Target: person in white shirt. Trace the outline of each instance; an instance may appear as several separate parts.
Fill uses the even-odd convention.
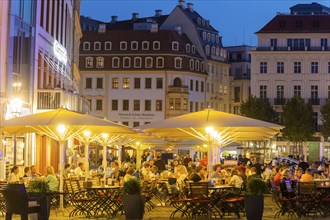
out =
[[[263,181],[264,179],[266,182],[270,181],[272,173],[271,167],[273,167],[269,164],[265,169],[265,170],[262,174]]]
[[[75,175],[78,176],[82,176],[84,171],[84,164],[80,162],[79,164],[78,162],[78,166],[74,171]]]
[[[18,166],[14,166],[13,168],[12,166],[11,172],[8,179],[8,183],[18,183],[20,180],[18,175],[19,171],[19,170]]]
[[[232,176],[228,184],[229,185],[231,185],[235,187],[236,188],[241,188],[243,183],[243,179],[239,176],[238,175],[238,171],[235,169],[233,169],[232,172]]]

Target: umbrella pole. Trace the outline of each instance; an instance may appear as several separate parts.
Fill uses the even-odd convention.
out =
[[[107,171],[107,144],[104,144],[103,147],[103,165],[104,179],[104,183],[108,183],[106,181],[107,178],[106,173],[107,175],[106,169]]]
[[[84,163],[85,167],[85,177],[88,178],[89,178],[89,143],[86,142],[85,145],[85,156],[84,160],[85,159]]]
[[[60,192],[60,210],[63,210],[64,206],[63,190],[64,186],[64,177],[63,179],[64,169],[65,158],[64,149],[64,142],[62,141],[60,141],[60,145],[59,160],[59,164],[60,182],[59,190]]]

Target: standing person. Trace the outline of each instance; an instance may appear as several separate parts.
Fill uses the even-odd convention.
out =
[[[189,163],[189,162],[193,161],[192,160],[189,153],[187,153],[184,158],[183,161],[184,165],[187,167]]]
[[[196,162],[198,158],[198,152],[195,152],[193,156],[193,162]]]
[[[254,167],[256,168],[256,174],[261,176],[262,172],[261,164],[259,164],[256,157],[251,157],[251,162],[252,162],[250,166],[251,168]]]
[[[78,165],[78,160],[80,157],[79,153],[78,155],[78,150],[74,150],[74,152],[70,159],[70,164],[75,165],[76,168]]]
[[[19,172],[19,168],[18,166],[14,166],[11,168],[11,172],[8,179],[8,183],[18,183],[20,181],[19,178],[18,174]]]
[[[206,152],[205,151],[204,156],[200,161],[200,166],[205,167],[207,167],[208,161],[208,157]]]
[[[49,190],[52,191],[58,191],[59,187],[59,183],[55,175],[54,168],[51,166],[47,166],[46,169],[46,175],[45,180],[49,187]]]
[[[36,178],[41,177],[41,174],[37,172],[36,166],[34,165],[32,165],[30,169],[31,169],[31,174],[30,175],[31,179],[35,179]]]
[[[308,167],[309,169],[309,165],[306,161],[305,162],[303,157],[302,157],[298,165],[299,168],[300,166],[303,170],[305,172]]]

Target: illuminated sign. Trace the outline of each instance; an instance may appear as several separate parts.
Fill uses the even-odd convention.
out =
[[[58,60],[66,65],[67,61],[67,52],[65,48],[57,41],[55,39],[54,44],[54,54],[55,56]]]

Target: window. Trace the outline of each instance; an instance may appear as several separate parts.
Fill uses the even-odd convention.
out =
[[[211,55],[215,55],[216,51],[216,49],[213,45],[211,48]]]
[[[147,89],[151,89],[152,87],[152,78],[145,78],[145,88]]]
[[[195,54],[196,50],[196,49],[195,45],[192,45],[192,49],[191,47],[192,51],[192,53]]]
[[[183,100],[183,110],[186,111],[188,110],[188,100],[189,99],[185,98]]]
[[[138,50],[138,42],[136,41],[132,41],[131,44],[131,50]]]
[[[169,110],[174,110],[174,98],[169,98]]]
[[[156,111],[162,111],[162,100],[156,100]]]
[[[141,124],[139,122],[133,122],[133,127],[137,127]]]
[[[199,71],[200,62],[198,61],[196,61],[195,64],[195,70],[198,71]]]
[[[204,92],[204,82],[202,80],[201,85],[201,92]]]
[[[294,88],[294,96],[299,97],[301,97],[301,86],[299,85],[295,85]]]
[[[101,50],[101,43],[99,42],[94,42],[94,50]]]
[[[211,34],[209,33],[207,33],[207,40],[210,41],[211,39]]]
[[[97,61],[96,67],[99,68],[103,68],[104,66],[104,58],[103,57],[99,57],[98,56]]]
[[[145,100],[145,111],[151,111],[151,100]]]
[[[330,73],[330,62],[328,62],[328,73]]]
[[[240,102],[240,87],[234,87],[234,102]]]
[[[117,57],[113,57],[112,60],[112,67],[115,68],[119,68],[120,64],[120,59]]]
[[[215,42],[215,34],[212,34],[212,42]]]
[[[90,50],[90,43],[88,42],[84,42],[83,45],[83,50],[86,51]]]
[[[277,62],[277,73],[283,74],[284,72],[284,62]]]
[[[134,89],[140,89],[141,81],[141,79],[139,78],[134,78]]]
[[[158,89],[162,89],[163,87],[163,78],[157,78],[156,81],[156,88]]]
[[[190,106],[189,104],[190,108],[189,106],[190,109],[190,112],[193,112],[193,103],[194,102],[190,101]]]
[[[128,78],[123,78],[123,89],[129,89],[130,87],[130,79]]]
[[[190,53],[191,47],[191,45],[190,44],[186,44],[186,52]]]
[[[121,41],[120,44],[120,50],[127,50],[127,42]]]
[[[210,55],[210,46],[208,45],[206,45],[205,48],[206,55]]]
[[[111,42],[107,41],[106,43],[105,41],[105,50],[111,50],[112,46]]]
[[[140,57],[135,57],[134,60],[134,67],[137,68],[141,68],[142,64],[142,58]]]
[[[86,68],[93,68],[93,58],[91,57],[87,57],[86,60]]]
[[[283,85],[279,85],[278,87],[277,85],[277,99],[281,99],[280,100],[284,98],[284,86]]]
[[[203,32],[203,40],[206,40],[206,32]]]
[[[199,103],[197,101],[195,104],[195,111],[197,112],[199,109]]]
[[[216,43],[218,44],[220,42],[220,38],[217,34],[216,36]]]
[[[267,62],[260,62],[260,73],[262,74],[266,74],[267,72]]]
[[[121,110],[125,111],[128,111],[129,109],[129,100],[123,100],[123,109]]]
[[[301,72],[301,62],[297,62],[299,61],[295,62],[294,63],[294,73],[296,74],[300,74]]]
[[[97,83],[96,88],[98,89],[102,89],[103,87],[103,78],[97,78]]]
[[[175,59],[174,57],[174,68],[179,69],[183,68],[182,67],[182,58],[180,58],[176,57]]]
[[[277,39],[270,39],[270,45],[274,51],[275,48],[276,50],[277,44]]]
[[[313,100],[318,99],[318,86],[316,85],[312,85],[311,88],[311,99]]]
[[[92,87],[92,78],[88,77],[87,79],[86,77],[86,87],[84,88],[88,89],[91,89]]]
[[[112,78],[112,89],[118,89],[119,87],[119,82],[118,78]]]
[[[126,126],[129,126],[129,122],[125,121],[123,121],[122,124]]]
[[[261,85],[260,88],[260,98],[265,99],[267,99],[267,86],[265,85]]]
[[[143,41],[142,44],[142,50],[149,50],[149,42],[147,41]]]
[[[327,44],[327,39],[325,38],[321,38],[321,49],[323,50],[327,50],[328,42]]]
[[[103,110],[103,100],[99,99],[97,99],[96,102],[96,110]]]
[[[140,100],[134,100],[134,111],[140,111]]]
[[[158,41],[154,41],[153,44],[153,50],[160,50],[160,42]]]
[[[192,59],[190,59],[189,63],[191,71],[192,70],[194,70],[194,60]]]
[[[311,62],[311,73],[313,74],[317,74],[318,72],[318,62]]]
[[[193,91],[193,80],[190,80],[190,91]]]
[[[328,99],[330,99],[330,84],[328,87]]]
[[[175,98],[174,101],[174,109],[176,110],[180,110],[181,108],[181,99],[179,98]]]
[[[164,58],[162,57],[157,57],[156,60],[156,67],[159,68],[163,68],[164,66]]]
[[[179,43],[177,42],[172,42],[172,50],[174,51],[178,51],[179,49]]]
[[[130,58],[128,57],[124,57],[123,60],[123,67],[126,68],[130,68]]]
[[[195,82],[195,91],[197,91],[198,93],[199,89],[199,81],[197,79]]]
[[[145,68],[152,68],[153,66],[153,59],[150,57],[146,57],[145,62]]]
[[[204,66],[204,62],[201,62],[201,71],[204,72],[205,71]]]

